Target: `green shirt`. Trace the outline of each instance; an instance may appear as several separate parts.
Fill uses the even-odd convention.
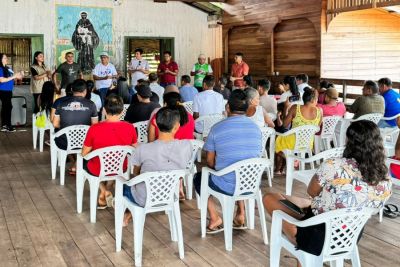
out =
[[[194,86],[197,87],[202,87],[203,80],[207,73],[212,73],[212,69],[210,65],[205,63],[206,64],[201,65],[198,63],[197,62],[194,66],[192,71],[195,72],[201,69],[202,73],[199,73],[195,74],[194,79]]]

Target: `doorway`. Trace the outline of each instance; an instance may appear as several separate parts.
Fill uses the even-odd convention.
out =
[[[134,58],[134,50],[138,48],[142,48],[144,52],[142,57],[149,62],[150,72],[156,72],[161,59],[161,55],[166,51],[170,51],[172,53],[172,57],[174,57],[174,38],[150,37],[125,37],[126,43],[126,54],[125,75],[127,75],[127,70],[131,60]]]

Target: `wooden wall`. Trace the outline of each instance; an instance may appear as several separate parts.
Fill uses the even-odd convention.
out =
[[[223,21],[225,71],[230,71],[234,53],[239,51],[244,53],[244,60],[250,65],[250,73],[257,77],[264,76],[270,76],[273,71],[278,71],[280,75],[306,72],[311,76],[320,74],[320,44],[321,22],[321,0],[305,0],[301,1],[295,0],[228,0],[223,6],[224,10]],[[292,50],[293,47],[297,51],[296,55],[288,53],[288,49]],[[296,27],[302,27],[299,31],[295,30]]]
[[[367,79],[378,79],[382,77],[389,77],[393,80],[400,81],[400,16],[393,13],[389,13],[382,9],[370,9],[351,12],[342,13],[336,16],[330,23],[327,32],[322,34],[322,76],[326,78],[331,78],[354,79],[360,80]]]

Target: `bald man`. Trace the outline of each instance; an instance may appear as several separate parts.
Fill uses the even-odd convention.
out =
[[[198,62],[194,65],[192,70],[190,74],[192,76],[194,76],[194,87],[198,89],[199,92],[203,91],[203,80],[206,75],[212,75],[213,71],[210,65],[206,63],[206,57],[203,53],[198,56]]]

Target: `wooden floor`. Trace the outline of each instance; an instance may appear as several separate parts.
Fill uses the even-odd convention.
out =
[[[133,266],[133,242],[132,225],[123,229],[123,251],[116,253],[113,210],[109,209],[97,212],[97,223],[93,224],[89,223],[89,192],[86,186],[83,214],[76,214],[75,177],[66,176],[66,186],[60,186],[58,179],[51,181],[49,148],[45,146],[45,151],[40,153],[32,149],[31,132],[27,127],[25,131],[19,131],[15,133],[0,133],[0,266]],[[269,266],[269,246],[263,245],[258,217],[256,219],[256,229],[251,231],[234,231],[232,252],[225,252],[223,233],[201,239],[200,234],[200,213],[195,207],[195,201],[184,201],[181,205],[184,241],[185,245],[185,259],[179,260],[177,249],[177,244],[170,241],[170,236],[167,217],[163,214],[150,215],[146,217],[143,248],[143,266]],[[386,219],[380,224],[376,215],[369,221],[362,239],[359,244],[362,266],[400,266],[400,219]],[[283,192],[285,181],[283,177],[276,177],[271,190],[263,180],[263,192],[275,191]],[[295,266],[295,260],[284,250],[281,256],[281,266]],[[305,185],[295,184],[295,195],[303,196],[305,192]],[[394,197],[389,201],[399,205],[400,201],[399,187],[395,189]],[[270,218],[267,214],[268,232],[270,229]]]

